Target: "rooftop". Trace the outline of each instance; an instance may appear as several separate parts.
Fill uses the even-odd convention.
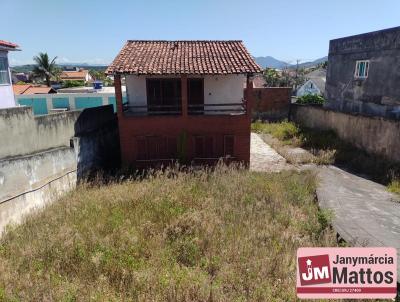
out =
[[[52,88],[47,86],[36,86],[28,84],[24,84],[22,85],[13,85],[13,90],[15,95],[21,95],[40,94],[44,94],[53,93],[57,92]]]
[[[109,74],[164,75],[175,74],[232,74],[259,73],[263,71],[255,62],[241,41],[235,40],[223,41],[136,41],[128,40],[120,52],[105,72]]]
[[[0,40],[0,49],[3,50],[19,50],[18,48],[19,46],[17,44],[3,40]]]

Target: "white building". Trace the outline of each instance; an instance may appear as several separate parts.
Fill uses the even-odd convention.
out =
[[[11,79],[11,75],[8,60],[8,51],[14,51],[19,50],[17,45],[13,43],[2,40],[0,40],[0,108],[4,108],[15,107],[16,105],[13,90]]]
[[[307,81],[297,90],[297,94],[295,94],[299,97],[309,94],[317,95],[321,95],[323,96],[325,92],[326,76],[326,71],[321,69],[318,69],[306,75]]]

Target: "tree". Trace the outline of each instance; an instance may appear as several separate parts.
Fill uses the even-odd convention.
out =
[[[105,73],[103,71],[99,70],[96,70],[93,69],[89,70],[89,73],[94,80],[104,81],[106,77]]]
[[[55,57],[50,61],[49,57],[47,53],[39,53],[38,56],[33,57],[34,62],[35,61],[36,65],[33,70],[33,75],[42,79],[45,78],[46,83],[49,88],[51,84],[50,80],[52,79],[50,78],[55,76],[57,71],[55,62],[57,58],[58,57]]]
[[[275,70],[277,69],[270,68],[266,68],[264,71],[263,75],[268,87],[278,87],[280,84],[281,79],[280,78],[279,73]]]

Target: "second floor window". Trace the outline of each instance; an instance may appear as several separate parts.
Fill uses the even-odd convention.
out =
[[[370,61],[368,60],[365,60],[361,61],[357,61],[356,63],[355,74],[355,78],[358,79],[364,79],[368,77]]]
[[[0,85],[10,84],[10,79],[8,67],[8,61],[6,57],[0,57]]]

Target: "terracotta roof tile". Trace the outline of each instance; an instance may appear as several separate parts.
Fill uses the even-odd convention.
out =
[[[9,42],[4,40],[0,40],[0,46],[10,48],[18,48],[19,46],[17,44]]]
[[[63,71],[60,76],[61,79],[64,80],[86,80],[86,77],[89,71],[87,70],[81,70],[79,71]]]
[[[259,73],[263,71],[255,62],[241,41],[135,41],[129,40],[125,45],[109,67],[107,68],[106,73],[111,74],[199,74],[229,74],[252,73]]]
[[[57,92],[51,87],[45,86],[35,86],[28,84],[23,84],[21,85],[13,85],[13,90],[15,95],[20,95],[39,94],[44,94],[53,93]]]

